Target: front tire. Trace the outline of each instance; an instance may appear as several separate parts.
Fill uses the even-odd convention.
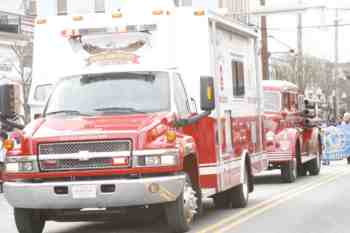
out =
[[[283,181],[288,183],[292,183],[296,180],[297,176],[297,169],[296,162],[292,160],[293,161],[289,161],[285,164],[281,165],[281,176]]]
[[[317,157],[309,162],[308,163],[308,169],[310,173],[310,175],[314,176],[319,175],[321,166],[321,159],[319,155],[317,155]]]
[[[190,228],[191,223],[192,223],[198,207],[197,205],[197,201],[195,189],[193,189],[192,185],[189,178],[187,177],[185,182],[184,189],[182,193],[175,202],[167,203],[165,206],[165,211],[167,222],[169,227],[173,233],[180,233],[187,232]]]
[[[23,209],[15,208],[14,211],[15,223],[19,233],[42,233],[45,225],[45,221],[43,217],[41,216],[39,211],[35,210],[27,209]]]

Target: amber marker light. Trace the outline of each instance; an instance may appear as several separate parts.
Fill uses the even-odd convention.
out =
[[[151,12],[153,13],[151,14],[156,15],[163,15],[164,11],[162,10],[155,10]]]
[[[170,130],[166,132],[166,136],[167,142],[170,142],[171,143],[175,141],[176,139],[176,132],[171,130]]]
[[[8,151],[12,150],[14,147],[14,141],[11,139],[8,139],[4,140],[3,144],[3,148],[4,148]]]
[[[208,86],[207,91],[207,97],[210,102],[213,98],[213,91],[212,87]]]
[[[205,10],[196,10],[195,12],[194,10],[194,15],[197,16],[204,16],[205,14]]]
[[[118,18],[122,18],[123,14],[119,11],[116,11],[112,12],[112,18],[117,19]]]
[[[73,21],[82,21],[83,20],[83,16],[74,16],[72,17]]]
[[[45,19],[37,19],[36,22],[37,26],[38,25],[46,24],[47,22],[47,20]]]

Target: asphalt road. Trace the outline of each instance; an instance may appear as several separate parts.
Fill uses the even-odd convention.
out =
[[[248,207],[243,209],[229,209],[223,210],[215,209],[210,199],[205,202],[205,213],[193,225],[191,232],[196,233],[299,233],[350,233],[350,222],[348,218],[350,210],[350,168],[344,160],[323,168],[320,175],[315,177],[308,176],[300,178],[293,184],[282,184],[277,172],[265,172],[256,179],[257,184],[255,192],[251,194]],[[167,233],[166,226],[162,218],[151,218],[146,221],[138,220],[136,221],[132,218],[118,218],[112,223],[64,223],[48,222],[45,228],[45,233]],[[13,220],[12,210],[1,195],[0,198],[0,233],[17,233]]]

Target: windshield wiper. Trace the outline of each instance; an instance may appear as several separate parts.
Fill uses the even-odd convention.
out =
[[[72,115],[87,116],[91,116],[90,114],[84,113],[79,112],[81,111],[73,110],[59,110],[61,111],[57,111],[46,113],[45,115],[47,116],[52,115],[63,114]]]
[[[141,111],[133,108],[125,107],[105,107],[107,108],[101,108],[95,109],[93,110],[99,112],[112,113],[146,113],[145,111]]]

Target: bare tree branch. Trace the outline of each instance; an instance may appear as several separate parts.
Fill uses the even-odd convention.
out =
[[[25,68],[26,64],[26,60],[28,57],[30,49],[28,49],[28,46],[32,46],[31,42],[25,46],[23,46],[16,44],[12,46],[11,47],[12,50],[18,62],[18,64],[12,64],[12,66],[19,75],[19,80],[16,80],[21,83],[21,87],[23,98],[23,105],[25,122],[28,123],[30,119],[30,108],[28,103],[29,95],[29,91],[31,84],[32,78],[32,74],[31,67],[29,71]]]

